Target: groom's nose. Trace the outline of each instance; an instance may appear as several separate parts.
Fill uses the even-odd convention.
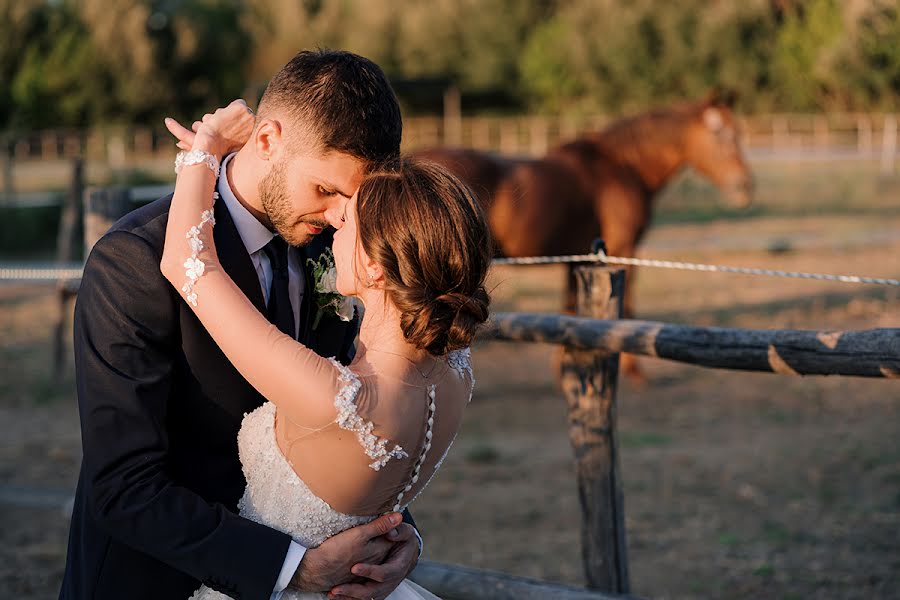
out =
[[[338,204],[340,205],[330,207],[324,212],[325,219],[329,224],[336,229],[340,229],[344,223],[342,220],[343,212],[343,204]]]

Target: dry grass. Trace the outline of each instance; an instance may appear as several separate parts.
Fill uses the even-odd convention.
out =
[[[900,388],[896,381],[826,378],[799,379],[773,375],[715,371],[646,359],[647,384],[641,387],[622,381],[618,396],[631,579],[634,593],[654,598],[900,598]],[[414,508],[430,558],[580,584],[579,514],[564,409],[553,375],[554,348],[494,343],[475,348],[474,363],[479,384],[461,435],[444,468]],[[74,487],[80,455],[77,417],[70,373],[61,385],[49,384],[50,334],[55,304],[47,289],[5,287],[0,289],[0,408],[5,434],[0,442],[0,484],[49,490],[46,508],[5,505],[0,513],[0,596],[30,599],[55,597],[64,560],[67,524],[56,501]],[[643,270],[636,281],[639,317],[677,322],[746,327],[843,328],[900,327],[900,301],[891,290],[839,284]],[[900,277],[900,218],[820,217],[815,220],[760,219],[658,227],[651,232],[644,253],[691,260],[890,277]],[[556,310],[563,271],[551,268],[497,270],[492,276],[498,310]],[[794,239],[797,247],[774,254],[767,250],[773,237]],[[864,233],[883,231],[871,241]],[[722,252],[721,240],[735,242]]]

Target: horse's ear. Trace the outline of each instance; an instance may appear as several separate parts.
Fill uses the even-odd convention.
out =
[[[707,106],[715,106],[726,107],[732,110],[737,100],[737,93],[733,90],[717,86],[712,88],[704,100],[704,104]]]

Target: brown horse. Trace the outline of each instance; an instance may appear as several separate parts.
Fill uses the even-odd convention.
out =
[[[687,165],[710,179],[736,207],[748,207],[752,199],[753,180],[741,151],[731,95],[713,92],[702,101],[666,109],[656,110],[615,122],[599,133],[591,133],[555,147],[542,159],[508,158],[478,150],[443,148],[420,151],[415,155],[439,162],[471,186],[484,206],[499,253],[508,257],[580,254],[588,252],[594,239],[603,238],[609,255],[632,257],[651,219],[656,194]],[[626,317],[633,317],[633,275],[630,271],[623,311]],[[575,309],[574,281],[570,274],[566,310]],[[634,362],[624,360],[623,369],[637,374]]]

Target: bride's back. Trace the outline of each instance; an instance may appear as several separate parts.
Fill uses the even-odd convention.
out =
[[[413,365],[390,376],[381,374],[364,360],[354,362],[350,369],[332,362],[336,377],[334,390],[335,404],[339,414],[336,422],[319,428],[298,425],[281,412],[276,415],[275,433],[279,449],[297,475],[315,495],[342,514],[366,516],[400,509],[413,500],[433,476],[450,447],[460,427],[464,409],[471,397],[474,382],[468,360],[468,350],[454,352],[437,362],[426,378]]]
[[[360,351],[350,369],[307,352],[298,354],[296,365],[311,359],[300,371],[310,376],[294,383],[297,393],[313,399],[308,404],[296,398],[280,405],[276,428],[279,447],[296,473],[316,496],[344,515],[373,515],[404,507],[429,481],[458,431],[464,407],[471,398],[473,383],[467,347],[488,315],[489,298],[483,284],[490,264],[491,242],[483,211],[471,191],[450,174],[432,163],[405,160],[395,168],[369,174],[347,206],[342,225],[334,235],[335,287],[340,294],[356,296],[367,309],[360,333]],[[310,417],[309,404],[329,406],[330,414]]]

